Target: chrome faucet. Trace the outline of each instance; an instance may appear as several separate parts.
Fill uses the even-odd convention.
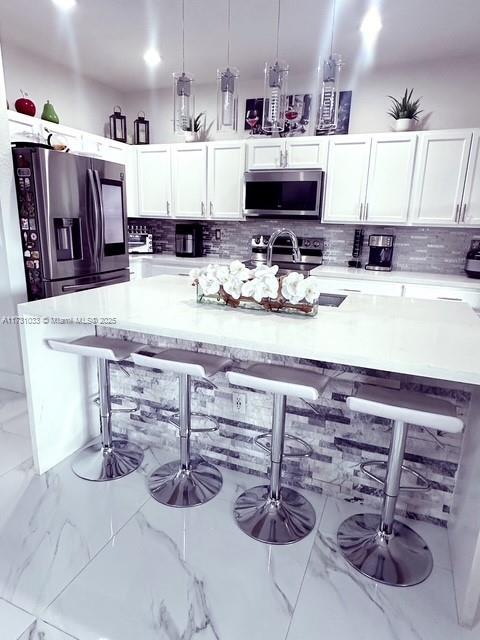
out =
[[[299,248],[298,241],[296,234],[292,230],[284,228],[274,232],[270,237],[267,247],[266,263],[268,267],[272,267],[272,260],[273,246],[275,242],[280,236],[285,235],[290,236],[292,243],[292,254],[294,262],[301,262],[301,253]]]

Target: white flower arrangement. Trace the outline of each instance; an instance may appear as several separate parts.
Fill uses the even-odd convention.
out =
[[[321,291],[320,280],[313,276],[305,277],[302,273],[292,272],[282,278],[278,276],[278,265],[269,266],[262,264],[250,271],[242,262],[235,260],[229,265],[220,265],[210,264],[204,268],[191,270],[190,274],[193,284],[198,285],[204,296],[216,296],[223,299],[229,306],[239,306],[241,300],[252,300],[269,310],[280,310],[284,308],[297,309],[306,313],[313,311]]]

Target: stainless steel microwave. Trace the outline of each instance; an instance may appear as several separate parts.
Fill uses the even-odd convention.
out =
[[[320,219],[321,214],[324,179],[324,172],[320,170],[258,170],[245,173],[244,209],[247,217]]]

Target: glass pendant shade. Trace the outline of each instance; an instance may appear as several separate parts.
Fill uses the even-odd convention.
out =
[[[321,133],[332,133],[336,130],[338,119],[339,95],[339,78],[342,65],[340,56],[336,55],[332,55],[323,63],[322,81],[319,99],[316,127],[317,131]]]
[[[180,134],[191,129],[193,125],[195,105],[194,104],[194,98],[193,77],[185,72],[173,74],[174,94],[174,132]]]
[[[239,72],[237,68],[228,67],[223,70],[218,70],[217,75],[217,130],[222,131],[237,131],[238,125],[238,88]]]
[[[288,65],[284,62],[277,61],[272,64],[267,62],[265,68],[265,78],[264,101],[262,127],[265,132],[283,132],[285,128],[285,118],[287,95]]]

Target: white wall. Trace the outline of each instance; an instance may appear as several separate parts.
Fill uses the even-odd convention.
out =
[[[78,73],[74,73],[62,66],[36,57],[8,42],[2,42],[2,48],[7,98],[12,109],[17,98],[21,95],[20,90],[27,92],[37,107],[36,115],[40,117],[45,102],[49,98],[59,117],[60,123],[92,133],[105,136],[105,125],[116,104],[122,105],[122,96],[120,92],[105,85],[90,79]]]
[[[22,254],[18,228],[18,215],[13,175],[7,115],[5,107],[5,87],[2,74],[0,72],[0,388],[7,388],[18,391],[23,391],[23,376],[20,349],[18,326],[6,323],[5,318],[16,316],[17,303],[26,300],[25,284]],[[2,56],[0,50],[0,70]]]
[[[353,90],[350,133],[385,131],[390,130],[391,120],[386,114],[389,106],[388,94],[401,95],[406,87],[414,88],[417,95],[423,97],[422,104],[427,118],[422,124],[423,128],[433,129],[456,128],[480,126],[480,84],[477,79],[480,66],[480,57],[424,62],[406,66],[358,70],[347,64],[342,73],[342,88]],[[172,127],[172,88],[154,91],[137,92],[126,95],[123,102],[131,124],[139,110],[144,110],[151,122],[151,142],[172,142],[176,140]],[[261,97],[263,93],[262,66],[259,62],[259,77],[253,80],[240,79],[239,102],[239,123],[243,129],[238,134],[244,137],[243,124],[246,97]],[[207,110],[207,122],[214,120],[216,115],[216,83],[196,86],[196,112]],[[297,74],[290,72],[289,87],[292,93],[316,92],[316,74]],[[211,138],[219,137],[213,126]]]

